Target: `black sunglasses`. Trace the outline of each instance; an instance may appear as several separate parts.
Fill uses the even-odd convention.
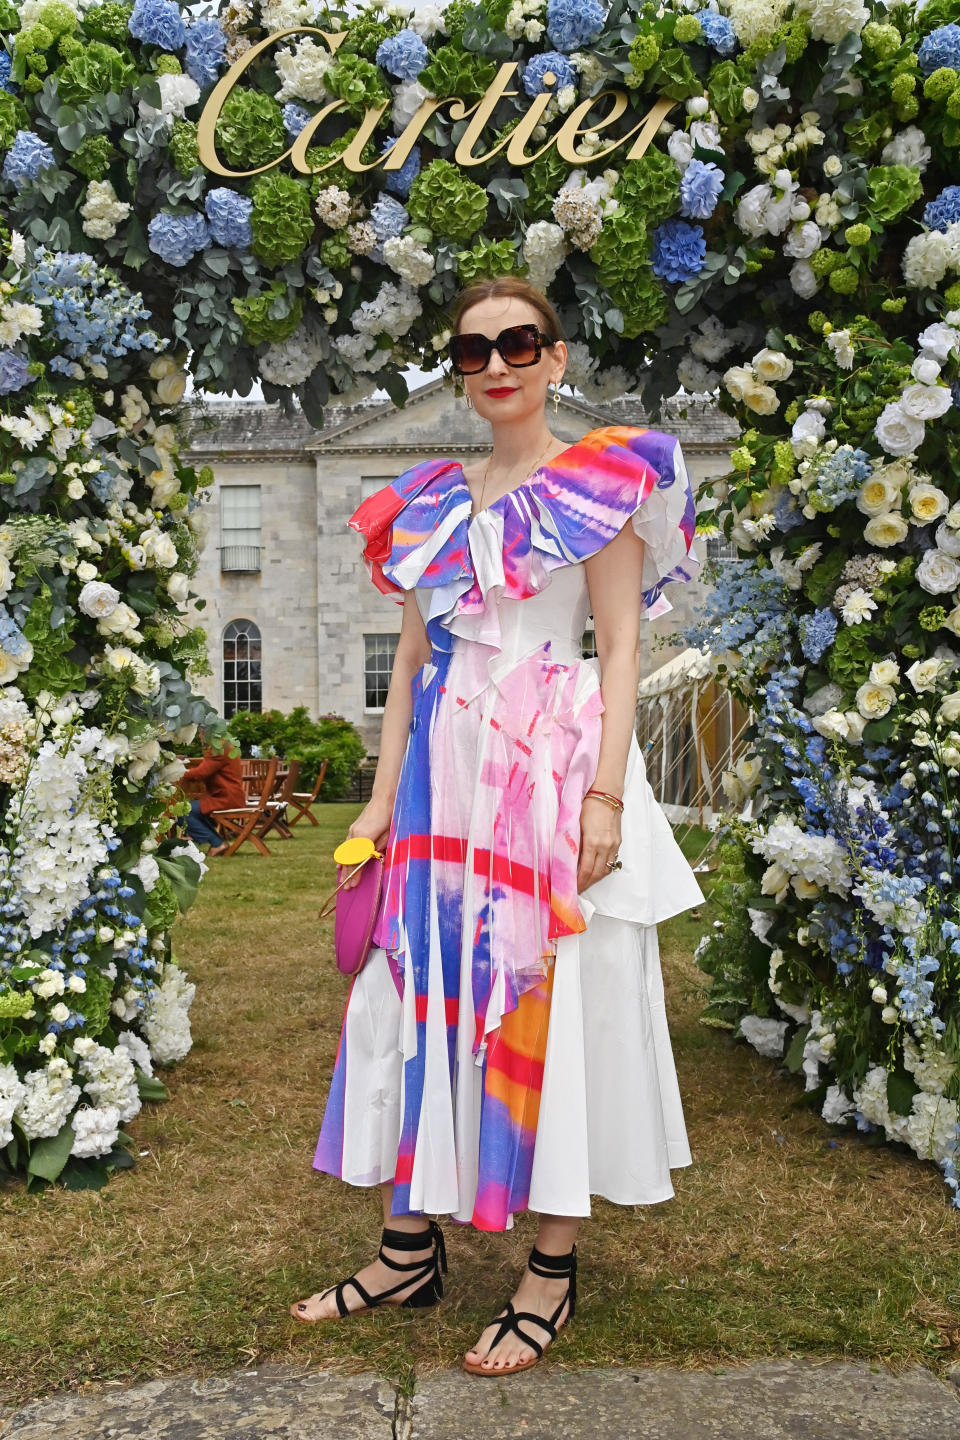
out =
[[[534,365],[540,360],[543,346],[553,346],[557,340],[543,334],[536,324],[528,323],[505,328],[494,340],[480,333],[457,334],[451,337],[447,349],[453,370],[462,375],[481,373],[486,368],[495,348],[508,366],[519,368]]]

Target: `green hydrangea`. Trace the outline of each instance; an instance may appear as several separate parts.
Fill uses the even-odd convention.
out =
[[[621,205],[621,208],[605,219],[600,233],[589,253],[596,267],[598,279],[611,293],[629,288],[631,284],[649,264],[649,237],[643,216],[631,205]]]
[[[286,284],[276,279],[263,293],[232,299],[232,308],[241,320],[245,339],[254,346],[266,343],[277,343],[290,337],[299,326],[303,311],[303,298],[298,296],[291,301]]]
[[[19,129],[30,129],[30,120],[27,110],[17,97],[5,91],[0,90],[0,150],[6,151],[13,143]]]
[[[346,38],[337,54],[352,53],[371,62],[375,61],[376,51],[383,40],[398,32],[404,22],[399,18],[385,18],[382,13],[359,10],[350,15]]]
[[[20,22],[18,10],[11,0],[0,0],[0,31],[11,34],[19,30]]]
[[[418,80],[431,93],[442,96],[455,96],[466,101],[478,100],[484,93],[495,78],[497,71],[497,62],[485,56],[467,51],[457,40],[440,47],[420,73]]]
[[[391,95],[384,77],[378,67],[361,56],[349,52],[342,55],[324,76],[325,88],[335,97],[341,99],[349,110],[362,115],[365,110],[389,102]]]
[[[508,14],[513,5],[513,0],[485,0],[483,7],[492,29],[502,29]],[[449,9],[443,13],[445,20]]]
[[[57,45],[57,51],[60,58],[64,60],[69,60],[75,55],[82,52],[84,47],[82,42],[74,36],[62,36]]]
[[[960,75],[956,70],[950,67],[940,67],[932,72],[925,80],[923,89],[925,97],[935,102],[946,100],[957,85]]]
[[[86,11],[84,18],[84,32],[92,38],[122,43],[127,43],[129,37],[128,24],[133,7],[116,0],[106,0],[106,2],[92,7]]]
[[[450,39],[457,39],[461,37],[467,21],[479,7],[471,0],[451,0],[443,12],[444,27],[447,35]]]
[[[916,76],[911,73],[904,73],[895,77],[891,86],[891,96],[895,103],[900,104],[912,96],[916,87]]]
[[[356,189],[359,177],[356,173],[349,171],[341,164],[335,164],[324,170],[319,169],[342,154],[357,134],[357,127],[353,127],[329,145],[309,148],[306,153],[306,162],[316,172],[311,179],[311,195],[314,200],[320,188],[334,184],[348,191]],[[361,160],[364,165],[375,162],[377,151],[372,142],[362,149]]]
[[[849,226],[843,234],[847,244],[852,247],[861,247],[869,243],[872,233],[868,224],[861,222]]]
[[[154,70],[157,75],[170,74],[183,74],[180,62],[174,55],[162,54],[155,59],[154,66]]]
[[[770,472],[771,483],[782,485],[787,485],[794,475],[797,461],[790,440],[775,441],[773,459]]]
[[[30,993],[17,992],[13,990],[4,990],[0,995],[0,1019],[11,1019],[22,1018],[35,1008],[35,997]]]
[[[615,198],[636,214],[650,227],[674,214],[679,205],[680,173],[676,164],[671,157],[651,147],[642,158],[625,163],[613,192]]]
[[[658,62],[660,55],[660,42],[656,35],[651,33],[640,33],[633,41],[627,54],[631,65],[631,73],[625,76],[625,83],[633,89],[643,83],[643,76]]]
[[[61,36],[74,33],[78,25],[78,17],[74,10],[62,0],[50,0],[50,3],[43,5],[37,16],[37,22],[49,29],[55,39]]]
[[[634,339],[643,334],[653,332],[669,318],[670,306],[662,288],[651,267],[647,265],[629,285],[615,286],[609,289],[610,296],[623,315],[623,336],[627,339]]]
[[[174,123],[168,142],[169,152],[175,167],[181,175],[188,176],[199,166],[199,160],[196,123],[178,118]]]
[[[709,101],[723,123],[728,125],[733,124],[742,111],[742,98],[745,82],[736,64],[728,59],[716,65],[710,73],[708,84]]]
[[[680,14],[676,20],[674,30],[674,38],[681,43],[694,43],[702,37],[702,29],[699,19],[693,14]]]
[[[57,72],[58,95],[68,104],[82,105],[95,96],[121,92],[131,84],[136,74],[135,66],[114,47],[103,42],[93,41],[86,45]]]
[[[436,159],[417,176],[411,187],[407,207],[412,221],[426,226],[437,235],[447,238],[457,243],[466,244],[483,225],[487,214],[487,194],[482,188],[464,177],[456,167],[446,160]]]
[[[354,258],[345,238],[341,232],[325,238],[321,243],[319,252],[322,263],[331,271],[343,270],[349,268]]]
[[[761,62],[782,44],[785,46],[787,64],[795,63],[804,53],[809,42],[809,28],[806,18],[798,15],[780,25],[772,35],[761,36],[745,49],[741,57],[742,67],[752,73]]]
[[[954,119],[960,119],[960,85],[953,90],[947,101],[946,107],[946,111],[949,116]]]
[[[233,170],[254,170],[276,159],[289,147],[280,105],[274,98],[259,91],[238,88],[233,90],[225,102],[216,127],[216,137],[218,149]]]
[[[252,251],[272,269],[299,257],[309,243],[314,231],[314,221],[309,194],[305,186],[291,177],[272,171],[255,177],[250,189],[253,205],[251,217]]]
[[[858,271],[851,266],[841,266],[831,272],[828,282],[830,288],[838,294],[849,295],[855,292],[859,283]]]
[[[911,16],[911,23],[924,35],[932,30],[957,21],[955,0],[928,0],[927,4],[915,14]]]
[[[833,644],[825,657],[826,669],[830,679],[843,686],[855,689],[869,670],[876,657],[871,648],[869,641],[863,631],[865,626],[839,627]],[[842,564],[842,555],[838,556]]]
[[[946,288],[943,293],[944,299],[948,308],[951,309],[960,308],[960,281],[956,281]]]
[[[176,921],[180,912],[174,889],[169,877],[161,873],[148,896],[145,920],[148,925],[164,930],[169,929]]]
[[[471,250],[460,251],[457,256],[457,271],[460,282],[465,286],[480,280],[508,274],[522,274],[525,270],[518,248],[511,239],[493,241],[482,237]]]
[[[916,170],[902,165],[872,167],[868,173],[868,188],[870,214],[881,224],[887,224],[896,219],[918,201],[923,195],[922,179]]]
[[[864,47],[871,51],[880,60],[889,59],[896,53],[902,43],[902,37],[898,29],[892,24],[871,21],[866,24],[860,34]]]

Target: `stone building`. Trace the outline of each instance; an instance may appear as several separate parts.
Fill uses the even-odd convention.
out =
[[[310,714],[339,713],[358,725],[373,753],[400,620],[399,606],[372,587],[361,562],[361,540],[346,524],[359,502],[416,462],[442,453],[465,462],[488,449],[488,428],[437,379],[415,392],[401,411],[388,401],[368,401],[349,409],[331,410],[325,430],[314,431],[302,417],[284,417],[275,406],[220,401],[192,418],[188,456],[194,464],[211,464],[216,477],[208,510],[208,538],[193,587],[206,603],[197,617],[208,633],[213,674],[204,684],[209,700],[228,717],[234,710],[306,707]],[[710,407],[691,402],[686,412],[659,423],[680,437],[693,483],[727,471],[732,423]],[[601,409],[564,396],[550,427],[570,443],[600,424],[644,424],[639,401],[628,397]],[[701,584],[670,586],[666,593],[675,608],[644,632],[643,673],[656,669],[674,652],[657,650],[654,636],[671,636],[690,620],[705,593]],[[697,549],[703,559],[708,546],[698,537]]]

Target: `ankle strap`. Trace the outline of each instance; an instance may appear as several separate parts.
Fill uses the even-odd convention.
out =
[[[576,1244],[572,1249],[568,1254],[560,1256],[550,1255],[540,1251],[535,1245],[531,1250],[528,1262],[528,1267],[533,1273],[545,1278],[563,1278],[576,1274]]]
[[[414,1232],[402,1231],[384,1227],[381,1238],[381,1260],[395,1268],[400,1268],[398,1263],[387,1260],[382,1254],[383,1246],[402,1251],[421,1251],[431,1246],[434,1251],[434,1263],[439,1265],[443,1272],[447,1272],[447,1263],[444,1238],[441,1228],[435,1220],[430,1220],[427,1228]],[[406,1268],[413,1268],[423,1262],[415,1262]]]

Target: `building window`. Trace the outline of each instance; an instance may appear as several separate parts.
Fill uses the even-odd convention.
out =
[[[596,645],[595,632],[591,627],[584,630],[581,640],[581,652],[584,659],[596,658],[598,653]]]
[[[364,636],[364,705],[366,711],[382,711],[385,704],[396,650],[400,633],[386,634],[368,634]]]
[[[714,536],[708,536],[706,542],[706,558],[711,561],[720,561],[735,560],[739,557],[736,543],[721,534]]]
[[[387,486],[396,478],[394,474],[374,475],[363,474],[361,478],[361,500],[365,500]]]
[[[261,567],[261,487],[257,485],[229,485],[221,488],[221,538],[220,565],[221,571],[259,571]]]
[[[227,720],[240,711],[260,713],[262,709],[261,632],[254,622],[244,619],[229,622],[224,631],[222,646],[223,676],[223,715]]]

